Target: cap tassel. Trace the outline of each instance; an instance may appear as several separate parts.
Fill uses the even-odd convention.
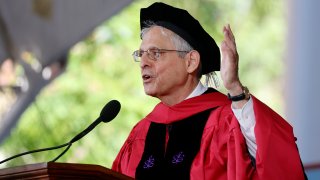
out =
[[[208,87],[213,87],[218,88],[220,85],[220,83],[216,73],[214,71],[212,72],[211,72],[207,74],[205,74],[206,78],[205,81],[205,85]]]

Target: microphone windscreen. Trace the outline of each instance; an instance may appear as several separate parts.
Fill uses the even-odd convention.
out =
[[[108,122],[112,120],[116,117],[120,110],[121,106],[119,101],[115,100],[112,100],[106,104],[103,108],[100,114],[99,119],[100,119],[104,122]]]

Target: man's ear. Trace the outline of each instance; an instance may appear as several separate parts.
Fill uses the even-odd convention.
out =
[[[193,50],[189,52],[187,56],[187,71],[188,73],[192,73],[196,72],[198,68],[200,65],[200,55],[198,51],[194,50]]]

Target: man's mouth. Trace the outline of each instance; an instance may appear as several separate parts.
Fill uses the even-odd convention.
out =
[[[150,81],[151,77],[150,75],[142,75],[142,78],[144,82]]]

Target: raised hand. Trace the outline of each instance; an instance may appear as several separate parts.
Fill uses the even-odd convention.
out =
[[[237,95],[242,93],[242,87],[241,83],[239,79],[238,72],[239,56],[237,52],[235,39],[230,27],[229,23],[228,25],[224,26],[223,29],[224,38],[221,44],[221,48],[222,58],[221,67],[220,71],[224,86],[228,91],[231,95]]]

